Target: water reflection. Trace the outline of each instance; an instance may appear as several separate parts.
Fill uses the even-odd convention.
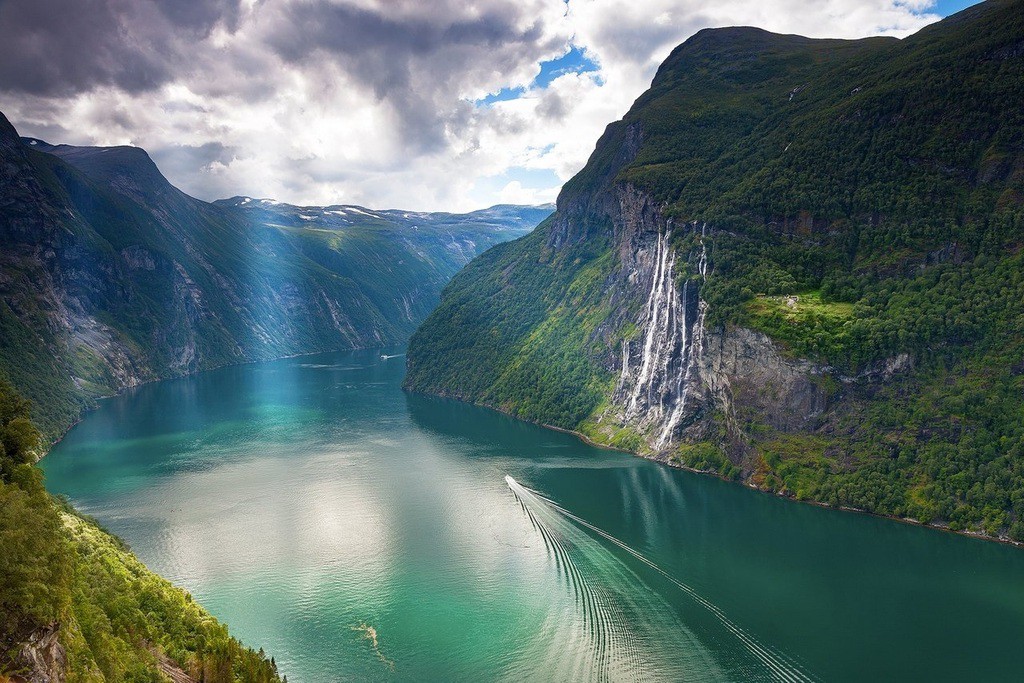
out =
[[[125,537],[150,566],[188,588],[241,637],[272,652],[292,681],[374,680],[625,679],[767,680],[778,677],[720,619],[671,582],[687,585],[754,640],[825,680],[978,678],[1009,681],[1017,676],[1016,643],[1024,628],[1024,552],[868,517],[800,505],[614,452],[588,447],[572,436],[544,430],[484,409],[401,392],[402,358],[380,359],[380,352],[355,352],[236,367],[148,386],[108,401],[74,430],[44,462],[49,485]],[[549,509],[521,505],[504,482],[507,474],[587,524]],[[613,535],[666,573],[660,574],[585,525]]]

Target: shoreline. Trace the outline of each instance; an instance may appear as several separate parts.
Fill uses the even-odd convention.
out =
[[[794,503],[809,504],[820,508],[859,514],[970,538],[999,543],[1018,548],[1024,548],[1024,542],[974,531],[952,529],[940,524],[927,523],[912,519],[892,516],[847,506],[834,506],[815,500],[802,500],[786,494],[763,489],[745,481],[727,479],[715,471],[697,469],[655,454],[646,455],[595,441],[581,432],[519,417],[501,408],[484,403],[468,401],[458,396],[418,391],[406,388],[404,384],[400,387],[403,392],[454,401],[491,410],[518,421],[535,425],[572,436],[589,446],[599,449],[618,452],[651,461],[667,467],[713,477],[727,483],[741,486],[755,492],[784,499]],[[203,373],[230,367],[272,362],[329,353],[364,351],[407,347],[398,345],[394,347],[386,346],[329,349],[285,355],[268,359],[250,360],[220,365],[170,377],[156,378],[125,387],[113,394],[96,398],[97,401],[118,397],[135,388],[154,383],[190,377]],[[97,405],[83,411],[76,421],[63,431],[61,435],[47,446],[46,450],[36,459],[37,464],[76,426],[81,423],[87,413],[96,410]]]
[[[1016,541],[1007,537],[992,536],[984,533],[966,530],[958,531],[943,525],[922,522],[914,519],[887,515],[849,506],[834,506],[811,499],[801,500],[792,495],[760,488],[751,483],[740,480],[729,479],[712,470],[701,470],[654,455],[646,455],[595,443],[583,434],[573,431],[537,423],[540,426],[574,435],[586,444],[609,450],[614,450],[657,463],[670,468],[682,470],[701,475],[710,476],[729,484],[734,484],[764,495],[768,495],[799,504],[808,504],[819,508],[868,516],[964,537],[999,543],[1019,548],[1024,548],[1024,542]]]
[[[957,531],[943,525],[923,522],[910,518],[892,516],[847,506],[833,506],[819,501],[798,499],[793,496],[760,488],[745,481],[727,479],[714,470],[700,470],[668,459],[657,454],[647,455],[597,442],[580,432],[516,416],[505,410],[488,404],[468,401],[454,396],[416,391],[403,386],[402,390],[408,393],[454,401],[488,409],[518,421],[531,424],[573,436],[589,446],[604,450],[615,451],[654,462],[663,466],[715,478],[726,483],[740,486],[754,492],[775,497],[799,504],[807,504],[824,509],[863,515],[963,537],[992,542],[1024,549],[1024,542],[974,531]]]

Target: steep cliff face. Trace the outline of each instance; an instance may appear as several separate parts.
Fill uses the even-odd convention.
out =
[[[691,280],[684,272],[681,287],[678,261],[685,267],[689,265],[690,257],[679,258],[672,246],[672,228],[670,224],[654,236],[653,242],[635,253],[635,257],[624,261],[625,280],[634,287],[650,288],[643,302],[641,318],[637,322],[638,336],[623,339],[619,378],[613,396],[613,405],[617,408],[620,421],[648,435],[648,445],[662,451],[675,441],[684,425],[692,425],[702,402],[699,368],[705,355],[705,314],[707,305],[699,296],[700,282],[706,279],[708,266],[706,248],[703,243],[705,227],[700,225],[701,245],[698,255],[688,255],[696,259],[695,270],[698,279]]]
[[[903,40],[819,41],[743,28],[702,31],[675,50],[624,119],[609,126],[584,169],[564,186],[554,216],[530,236],[499,247],[470,263],[445,290],[440,305],[412,337],[406,387],[478,402],[530,420],[580,432],[592,440],[803,498],[1024,539],[1024,454],[1020,359],[1024,353],[1024,119],[1024,59],[1012,48],[1024,38],[1024,2],[990,0]]]
[[[64,683],[67,679],[67,652],[59,640],[60,628],[58,622],[35,630],[22,645],[13,667],[18,673],[11,679],[16,683]]]
[[[144,150],[128,147],[98,148],[51,145],[36,139],[21,140],[5,119],[0,122],[0,236],[5,242],[0,258],[0,326],[6,339],[0,350],[0,371],[38,404],[37,419],[51,438],[65,429],[92,398],[152,379],[179,375],[224,364],[326,350],[401,344],[435,305],[441,288],[463,264],[492,245],[525,234],[551,211],[542,207],[499,207],[463,215],[373,211],[355,206],[303,207],[241,197],[210,204],[184,195],[165,179]]]
[[[714,238],[706,224],[693,222],[679,226],[652,209],[650,200],[632,187],[624,191],[619,235],[627,238],[619,242],[619,267],[613,277],[610,320],[596,332],[602,343],[609,345],[614,337],[602,331],[627,329],[617,353],[610,349],[604,358],[604,370],[617,376],[608,403],[595,415],[589,436],[608,440],[624,428],[641,437],[640,451],[665,458],[679,444],[716,439],[736,463],[752,469],[744,425],[760,421],[784,433],[815,429],[829,402],[822,380],[835,374],[832,368],[804,359],[790,357],[765,333],[739,326],[707,327],[708,303],[701,296],[701,288],[713,275],[707,248]],[[673,236],[682,234],[689,250],[674,247]],[[633,306],[618,306],[619,302],[641,302],[638,314]]]

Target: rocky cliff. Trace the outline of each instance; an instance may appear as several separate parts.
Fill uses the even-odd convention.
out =
[[[595,441],[730,477],[788,495],[1007,537],[1024,538],[1024,417],[1018,403],[1024,350],[1024,117],[1017,103],[1024,92],[1024,59],[1012,48],[1024,38],[1024,5],[1018,0],[991,0],[904,39],[814,40],[744,28],[704,30],[674,50],[624,119],[609,126],[584,169],[562,189],[555,215],[531,236],[498,247],[472,262],[444,291],[440,305],[415,334],[409,349],[407,387],[489,405],[523,418],[579,432]]]
[[[67,653],[59,639],[59,622],[35,630],[22,644],[14,663],[13,669],[20,672],[12,677],[13,683],[64,683],[67,679]]]

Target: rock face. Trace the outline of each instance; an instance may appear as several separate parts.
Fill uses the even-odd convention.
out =
[[[707,395],[711,397],[734,429],[740,430],[745,417],[753,416],[782,432],[810,431],[828,407],[827,395],[820,380],[828,369],[805,360],[784,357],[770,338],[761,332],[742,328],[717,330],[708,335],[706,349],[700,364],[700,376]]]
[[[623,262],[625,281],[643,303],[635,337],[623,339],[618,371],[618,380],[613,398],[617,421],[647,436],[648,445],[655,450],[662,450],[672,445],[685,427],[691,427],[706,399],[700,370],[705,354],[705,334],[704,321],[707,305],[699,296],[700,283],[707,277],[707,257],[702,238],[700,251],[680,259],[672,247],[672,224],[666,224],[661,232],[649,232],[648,243]],[[696,278],[680,273],[679,265],[689,266],[692,259]],[[704,233],[705,225],[687,227]]]
[[[16,683],[63,683],[66,679],[67,660],[65,648],[59,643],[59,624],[55,623],[32,633],[19,650],[15,669],[21,671],[10,679]]]
[[[623,429],[636,436],[628,448],[665,459],[683,444],[709,440],[720,446],[734,463],[748,469],[751,464],[745,425],[753,420],[784,432],[813,429],[828,403],[822,380],[828,369],[805,360],[788,358],[764,333],[735,326],[709,328],[706,324],[709,307],[701,291],[715,277],[710,249],[716,237],[716,226],[702,221],[681,221],[665,215],[665,204],[631,183],[621,181],[620,171],[633,162],[646,137],[640,123],[610,125],[583,175],[570,182],[559,197],[558,210],[547,227],[540,259],[549,260],[552,273],[588,257],[576,256],[597,243],[610,252],[612,266],[598,286],[600,321],[588,332],[584,343],[605,374],[615,380],[601,408],[587,420],[595,424],[589,436],[611,443]],[[419,377],[426,364],[441,365],[439,349],[426,349],[415,337],[409,355],[409,388],[476,401],[507,410],[509,406],[493,388],[477,394],[458,389],[466,374],[440,382],[426,383]],[[513,291],[518,281],[530,277],[506,267],[500,274],[499,290]],[[555,312],[567,306],[564,290],[532,295],[552,299]],[[468,352],[456,344],[449,356],[461,362]],[[530,263],[532,253],[518,263]],[[516,339],[503,344],[514,348]],[[534,336],[524,342],[536,345]]]
[[[620,267],[615,277],[613,302],[641,301],[640,312],[630,321],[631,308],[616,309],[604,330],[621,328],[624,323],[635,322],[635,334],[623,338],[619,349],[605,357],[606,370],[618,374],[610,403],[599,419],[604,426],[627,427],[642,436],[646,452],[664,454],[682,441],[692,442],[709,438],[713,430],[710,420],[716,415],[723,416],[733,459],[741,463],[745,457],[743,424],[752,417],[783,432],[812,429],[827,407],[827,396],[820,379],[829,369],[801,359],[787,358],[766,334],[740,327],[706,329],[705,322],[708,306],[699,293],[710,276],[708,255],[709,225],[700,222],[677,226],[662,217],[642,193],[628,187],[621,203],[624,209],[616,218],[616,234],[628,237],[620,242]],[[673,234],[689,232],[695,248],[680,255],[673,246]]]

